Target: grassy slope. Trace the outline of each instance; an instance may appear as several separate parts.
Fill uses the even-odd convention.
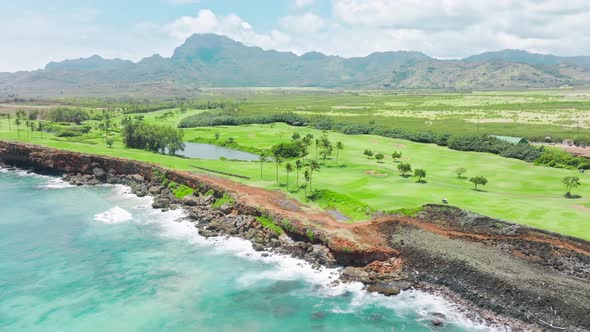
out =
[[[448,198],[451,204],[489,216],[525,224],[590,240],[590,212],[575,208],[571,205],[590,206],[590,175],[581,175],[574,171],[537,167],[521,161],[480,153],[455,151],[442,147],[367,135],[352,136],[329,132],[329,137],[333,142],[342,141],[346,147],[340,154],[340,163],[346,167],[337,167],[335,160],[329,160],[319,173],[314,176],[314,188],[344,193],[378,210],[386,210],[415,207],[425,203],[439,203],[442,198]],[[15,131],[8,132],[5,120],[0,122],[0,139],[27,141],[62,149],[121,157],[157,163],[167,167],[194,171],[193,165],[248,176],[251,180],[233,179],[253,185],[272,189],[277,187],[275,183],[275,166],[272,162],[263,165],[263,176],[260,180],[260,164],[256,162],[240,162],[187,159],[160,155],[144,151],[123,148],[121,142],[116,142],[113,149],[109,149],[99,139],[91,138],[84,144],[56,138],[47,133],[42,140],[37,132],[31,139],[22,131],[19,139]],[[220,132],[222,140],[230,136],[236,138],[239,144],[262,148],[269,148],[278,142],[290,139],[291,134],[296,131],[302,134],[309,132],[317,136],[321,135],[321,131],[305,128],[296,128],[281,124],[273,125],[185,129],[185,140],[200,137],[213,137],[215,132]],[[414,168],[424,168],[428,171],[427,183],[418,185],[413,178],[401,178],[389,154],[396,150],[404,152],[403,161],[411,163]],[[584,185],[574,191],[584,197],[578,200],[567,200],[562,197],[564,189],[560,179],[568,175],[580,175]],[[474,192],[466,180],[457,179],[454,170],[458,167],[468,168],[467,176],[483,175],[491,181],[484,188],[487,192]],[[362,218],[362,213],[354,213],[354,202],[335,204],[337,208],[357,219]],[[367,148],[387,155],[383,163],[364,157],[361,152]],[[288,193],[296,198],[303,199],[303,190]],[[281,184],[287,182],[283,165],[280,169]],[[290,176],[290,189],[294,190],[295,176],[295,171]],[[367,175],[367,170],[386,175],[382,177]],[[329,206],[329,202],[318,202],[325,207]]]

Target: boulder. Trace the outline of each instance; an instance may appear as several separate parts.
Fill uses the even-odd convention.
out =
[[[199,200],[197,197],[190,195],[186,195],[182,200],[182,204],[186,205],[187,206],[198,206],[199,204]]]
[[[341,277],[345,279],[358,281],[369,277],[369,273],[364,270],[364,269],[356,267],[349,266],[345,268],[344,268],[341,274]]]
[[[107,174],[103,169],[96,167],[93,170],[93,174],[95,178],[101,181],[105,181],[107,177]]]
[[[262,244],[258,243],[253,243],[253,245],[252,245],[254,250],[257,251],[262,251],[264,250],[264,246]]]
[[[150,186],[148,190],[151,195],[155,195],[160,194],[163,188],[162,186]]]
[[[153,208],[157,209],[168,208],[170,204],[170,200],[168,198],[162,197],[160,197],[155,199],[152,205]]]
[[[219,208],[219,209],[222,213],[227,214],[231,213],[233,211],[233,207],[230,204],[226,203]]]
[[[387,296],[397,295],[401,292],[400,288],[395,285],[394,283],[387,282],[383,282],[373,285],[370,286],[366,289],[370,292],[373,292],[380,293]]]
[[[131,174],[131,179],[134,180],[134,181],[140,183],[138,182],[143,182],[145,180],[144,177],[139,174],[133,174],[132,176]]]

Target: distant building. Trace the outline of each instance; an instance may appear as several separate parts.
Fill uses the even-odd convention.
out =
[[[491,137],[493,137],[499,140],[507,142],[513,144],[527,144],[529,143],[527,139],[523,138],[507,136],[491,135]]]

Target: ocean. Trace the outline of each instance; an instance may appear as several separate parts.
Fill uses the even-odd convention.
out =
[[[485,331],[489,329],[465,318],[460,309],[443,299],[420,291],[407,291],[394,297],[365,293],[359,283],[337,283],[339,269],[314,270],[308,263],[282,255],[264,255],[253,250],[249,242],[235,238],[206,239],[198,235],[193,225],[184,218],[181,210],[162,212],[151,208],[151,197],[138,198],[123,186],[102,185],[93,187],[74,187],[56,178],[0,168],[0,331],[240,331]],[[432,327],[432,315],[443,314],[446,318],[445,327]]]

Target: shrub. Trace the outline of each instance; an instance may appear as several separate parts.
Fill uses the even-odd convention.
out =
[[[267,215],[263,215],[255,218],[261,224],[263,228],[268,229],[274,232],[278,235],[280,235],[283,233],[283,229],[279,226],[275,224],[273,218]]]

